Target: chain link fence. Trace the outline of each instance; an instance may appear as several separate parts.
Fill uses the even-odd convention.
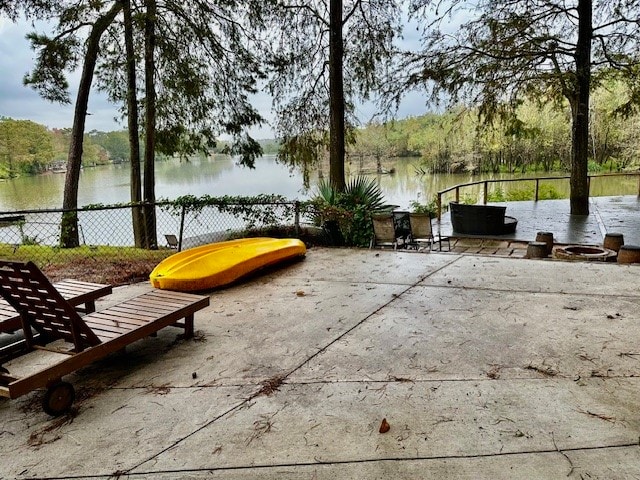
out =
[[[159,202],[154,205],[157,238],[156,247],[150,249],[136,248],[133,229],[132,205],[120,206],[94,206],[77,209],[80,246],[76,248],[60,248],[61,221],[64,210],[33,210],[0,212],[0,258],[32,261],[41,267],[62,262],[87,261],[101,262],[144,261],[155,263],[179,250],[214,242],[257,235],[298,237],[301,229],[313,222],[312,206],[308,203],[288,201],[235,203],[217,200],[210,204],[188,205],[171,202]]]

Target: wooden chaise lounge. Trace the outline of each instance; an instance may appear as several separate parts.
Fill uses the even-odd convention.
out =
[[[91,313],[95,311],[95,300],[112,293],[112,287],[109,285],[73,280],[65,280],[52,284],[55,288],[69,304],[75,307],[77,311],[84,313]],[[20,315],[4,299],[0,299],[0,333],[9,333],[21,329],[22,325]]]
[[[0,371],[0,396],[16,398],[38,388],[48,387],[42,402],[45,412],[55,416],[67,411],[73,402],[75,395],[72,385],[62,381],[62,377],[90,363],[171,325],[183,328],[185,337],[192,337],[194,329],[194,313],[209,305],[209,297],[163,290],[154,290],[100,311],[91,313],[81,317],[74,308],[48,280],[33,262],[20,262],[0,260],[0,294],[20,314],[23,331],[28,348],[46,350],[60,355],[60,360],[36,372],[20,378],[13,376],[10,371]],[[40,335],[34,339],[34,331]]]

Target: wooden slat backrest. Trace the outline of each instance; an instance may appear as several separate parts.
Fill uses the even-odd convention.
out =
[[[47,338],[54,339],[61,339],[74,344],[75,351],[81,351],[85,348],[101,343],[99,339],[83,321],[73,307],[62,297],[36,265],[31,262],[23,262],[0,260],[0,293],[5,299],[22,317],[24,333],[26,337],[31,338],[30,326]]]

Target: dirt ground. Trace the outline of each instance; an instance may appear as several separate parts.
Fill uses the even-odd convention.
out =
[[[152,270],[158,264],[157,260],[118,260],[97,262],[88,258],[86,261],[75,261],[72,263],[49,265],[43,268],[44,272],[51,281],[54,282],[69,278],[92,282],[108,284],[115,286],[125,285],[139,282],[147,280]]]

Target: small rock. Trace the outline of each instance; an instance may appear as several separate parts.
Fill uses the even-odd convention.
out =
[[[196,379],[197,378],[197,374],[198,373],[194,372],[192,374],[192,379]]]

